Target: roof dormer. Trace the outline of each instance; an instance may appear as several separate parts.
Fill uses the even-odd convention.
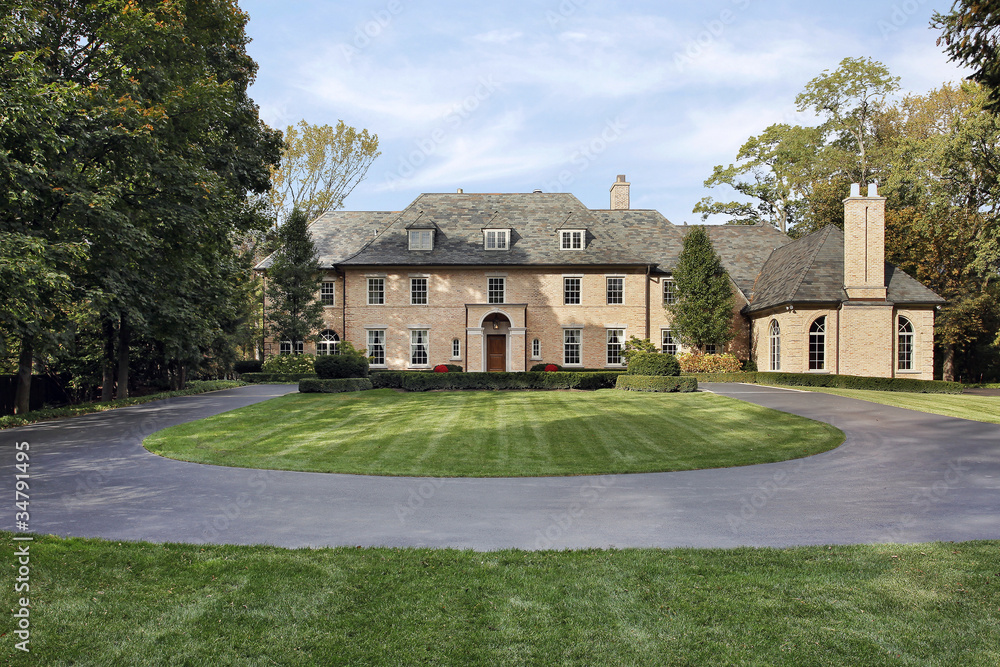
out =
[[[506,251],[510,249],[511,233],[511,228],[483,228],[484,240],[484,249],[488,251]]]
[[[586,246],[586,229],[559,229],[559,243],[560,250],[583,250]]]
[[[408,239],[408,249],[412,251],[429,251],[433,250],[437,225],[429,221],[422,222],[420,219],[424,215],[421,213],[417,220],[405,226],[407,231]]]

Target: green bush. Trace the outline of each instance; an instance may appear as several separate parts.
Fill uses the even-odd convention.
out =
[[[357,353],[342,354],[326,355],[317,358],[314,365],[316,374],[322,379],[351,378],[367,378],[369,374],[369,363],[367,358]]]
[[[257,373],[262,372],[262,366],[263,362],[260,360],[240,360],[235,362],[233,370],[238,374],[247,373]]]
[[[758,374],[754,372],[735,372],[731,373],[684,373],[683,377],[692,377],[702,382],[739,383],[758,384],[757,378]]]
[[[743,364],[733,355],[728,353],[724,354],[705,354],[683,353],[678,355],[678,359],[682,371],[686,373],[714,373],[741,372]]]
[[[697,380],[692,377],[662,376],[634,375],[620,375],[616,382],[616,388],[620,390],[650,392],[693,392],[697,390],[698,384]]]
[[[303,379],[316,378],[315,373],[243,373],[240,379],[245,382],[256,384],[273,384],[296,383]]]
[[[308,354],[281,354],[270,357],[264,361],[262,368],[263,373],[270,373],[287,374],[291,373],[306,374],[311,374],[315,373],[314,366],[315,359],[314,355]]]
[[[741,367],[741,372],[757,372],[758,368],[756,362],[752,359],[748,359],[741,362],[742,366]]]
[[[643,376],[680,376],[680,364],[674,355],[655,352],[634,352],[628,362],[627,374]]]
[[[334,379],[304,379],[299,382],[299,393],[338,393],[370,390],[373,389],[373,382],[368,378],[338,378]]]
[[[704,373],[684,374],[701,382],[735,382],[776,386],[820,387],[919,393],[934,393],[957,394],[962,393],[964,387],[961,383],[907,378],[875,378],[843,375],[798,373],[752,372],[735,372],[731,373]]]
[[[453,364],[444,364],[448,370],[448,372],[464,372],[464,368],[462,366]]]
[[[614,388],[616,378],[622,373],[618,372],[515,372],[489,373],[482,372],[448,373],[431,373],[407,371],[379,371],[371,374],[372,385],[376,388],[395,388],[410,391],[451,390],[501,390],[524,389],[575,389],[592,390],[606,388]]]

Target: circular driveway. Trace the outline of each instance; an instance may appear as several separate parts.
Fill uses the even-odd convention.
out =
[[[350,545],[455,547],[482,550],[516,548],[781,546],[841,543],[912,542],[1000,538],[1000,426],[911,411],[825,394],[738,384],[704,384],[709,391],[831,423],[848,435],[842,447],[805,459],[740,468],[588,477],[473,479],[396,478],[227,468],[163,459],[144,450],[141,440],[158,429],[224,412],[296,390],[294,386],[252,386],[155,402],[71,419],[0,431],[0,451],[6,464],[0,484],[8,498],[14,498],[15,442],[29,442],[31,532],[125,540],[267,544],[289,547]],[[3,530],[14,530],[14,507],[0,521]]]

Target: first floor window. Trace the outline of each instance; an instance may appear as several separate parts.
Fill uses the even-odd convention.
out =
[[[811,324],[809,335],[809,370],[825,370],[826,334],[826,316],[817,319]]]
[[[674,280],[670,279],[664,279],[663,284],[663,301],[664,305],[673,305],[676,301],[676,284]]]
[[[661,330],[661,352],[667,354],[676,355],[678,350],[678,345],[672,330],[668,329]]]
[[[372,365],[386,365],[385,348],[385,330],[368,330],[368,344],[367,353],[371,360]]]
[[[334,355],[339,354],[339,337],[337,333],[331,330],[325,330],[320,333],[317,345],[317,356]]]
[[[452,340],[452,358],[457,359],[461,358],[461,344],[460,339],[456,338]]]
[[[621,365],[622,361],[621,351],[623,346],[624,330],[620,329],[607,329],[607,365]]]
[[[607,277],[607,305],[616,305],[624,303],[624,277]]]
[[[427,305],[428,301],[428,283],[427,278],[411,278],[411,305]]]
[[[488,304],[501,304],[505,303],[505,285],[506,279],[502,277],[492,277],[488,279]]]
[[[912,325],[910,321],[904,317],[900,317],[898,321],[898,350],[897,352],[898,362],[897,366],[898,370],[913,370],[914,366],[913,354],[914,346],[914,334]]]
[[[368,278],[368,305],[384,305],[384,294],[385,290],[384,283],[384,278]]]
[[[532,346],[531,350],[532,358],[537,359],[541,357],[541,348],[540,341],[537,337],[532,342]]]
[[[710,343],[705,345],[705,354],[717,354],[718,345]]]
[[[326,280],[322,282],[321,291],[321,303],[325,306],[331,306],[335,305],[335,282]]]
[[[411,330],[411,357],[410,359],[411,365],[427,365],[429,360],[428,349],[428,330]]]
[[[564,278],[564,305],[573,305],[580,304],[581,294],[581,278],[575,277],[571,278]]]
[[[781,343],[780,334],[780,326],[777,320],[772,320],[769,329],[769,343],[770,371],[781,371],[780,358],[780,347]]]
[[[292,354],[294,349],[294,354],[303,354],[304,350],[304,345],[303,341],[296,341],[293,346],[292,341],[282,341],[279,346],[279,354]]]
[[[581,329],[564,329],[564,352],[563,363],[566,365],[581,365]]]

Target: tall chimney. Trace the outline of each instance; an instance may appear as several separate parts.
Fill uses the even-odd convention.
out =
[[[630,207],[630,200],[629,189],[630,185],[625,179],[625,175],[618,175],[617,180],[612,186],[610,190],[610,210],[628,210]]]
[[[850,196],[844,200],[845,209],[844,242],[844,285],[849,300],[876,301],[885,301],[887,294],[885,279],[885,252],[884,248],[885,226],[885,198],[878,196],[876,184],[869,184],[867,196],[861,196],[860,184],[852,184]]]

